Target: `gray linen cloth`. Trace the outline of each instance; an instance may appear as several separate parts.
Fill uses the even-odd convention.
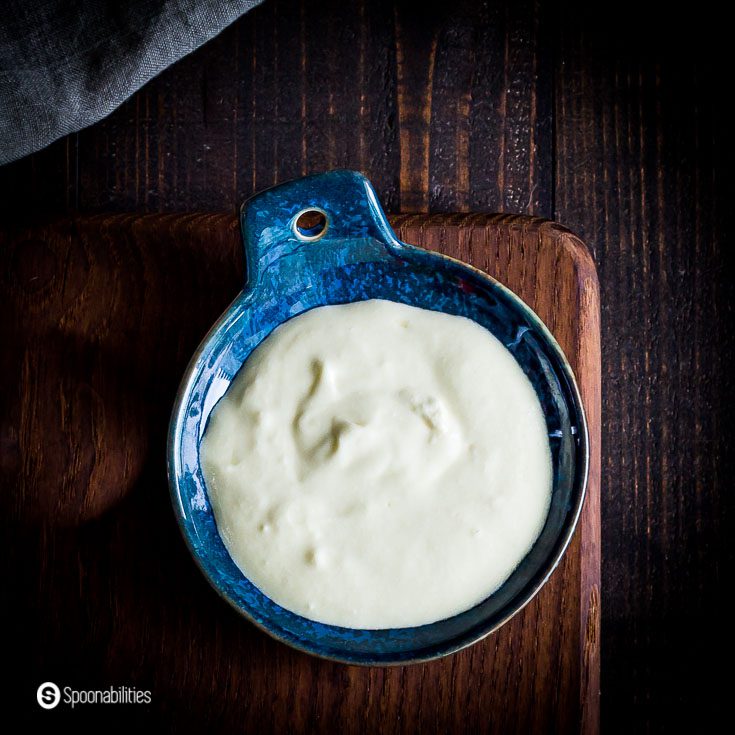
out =
[[[262,0],[3,0],[0,4],[0,164],[12,161],[44,147],[56,139],[90,125],[106,116],[155,75],[214,36],[241,15],[259,4]]]

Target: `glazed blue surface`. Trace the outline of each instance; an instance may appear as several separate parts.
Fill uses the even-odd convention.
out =
[[[574,530],[585,491],[588,457],[586,427],[577,388],[561,350],[535,314],[512,293],[483,273],[450,259],[397,241],[368,181],[356,172],[336,171],[290,182],[256,195],[243,206],[241,217],[247,271],[245,288],[203,341],[186,372],[171,420],[168,451],[170,489],[180,526],[193,556],[212,585],[238,610],[278,639],[311,653],[352,663],[373,664],[403,663],[441,656],[472,643],[498,627],[531,599],[556,566]],[[253,349],[279,324],[311,308],[373,298],[380,298],[471,318],[491,331],[510,350],[532,382],[544,409],[553,457],[554,481],[550,513],[538,541],[504,585],[481,604],[453,618],[414,628],[378,630],[356,630],[321,624],[287,611],[262,594],[236,567],[218,535],[199,462],[199,446],[209,415]],[[311,206],[326,212],[329,226],[324,236],[315,242],[302,242],[292,228],[296,215]]]

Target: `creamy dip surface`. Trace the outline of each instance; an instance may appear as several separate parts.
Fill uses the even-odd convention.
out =
[[[541,531],[548,512],[552,482],[551,454],[542,409],[533,387],[512,355],[491,333],[469,319],[381,300],[315,308],[281,325],[253,352],[211,415],[201,446],[202,468],[218,528],[233,561],[262,592],[283,607],[313,620],[345,627],[374,629],[422,625],[449,617],[478,604],[503,583],[528,552]]]

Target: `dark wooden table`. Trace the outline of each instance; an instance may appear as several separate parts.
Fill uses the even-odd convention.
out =
[[[297,175],[335,167],[359,168],[371,178],[389,212],[501,211],[555,218],[579,234],[592,248],[601,281],[603,393],[602,529],[603,556],[602,721],[609,732],[703,730],[724,701],[725,687],[711,663],[729,650],[732,639],[723,609],[724,589],[733,567],[732,432],[733,274],[726,260],[725,181],[729,178],[724,93],[725,23],[696,9],[679,19],[670,10],[645,14],[632,2],[591,10],[565,3],[456,1],[449,3],[266,0],[265,4],[146,86],[108,119],[0,171],[0,227],[8,230],[73,212],[232,211],[251,192]],[[34,473],[33,457],[17,457],[18,418],[2,412],[3,530],[4,614],[11,655],[7,665],[20,702],[52,663],[82,684],[99,668],[103,653],[84,643],[100,637],[93,618],[64,619],[65,599],[105,590],[104,577],[85,576],[76,565],[77,556],[111,530],[102,524],[81,533],[42,523],[24,501]],[[2,352],[6,397],[34,390],[23,377],[22,354]],[[3,277],[38,279],[42,253],[34,254],[34,273],[2,252]],[[49,339],[49,369],[64,370],[65,346]],[[51,393],[48,409],[63,427],[65,406]],[[97,396],[86,396],[92,417]],[[20,472],[30,484],[16,484]],[[83,363],[85,349],[73,352]]]

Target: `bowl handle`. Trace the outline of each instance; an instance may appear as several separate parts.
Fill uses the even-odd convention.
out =
[[[257,194],[244,203],[241,210],[241,223],[246,265],[245,292],[257,288],[266,272],[277,279],[281,266],[287,260],[290,274],[327,265],[335,266],[391,257],[391,252],[403,247],[393,233],[371,184],[363,175],[354,171],[338,170],[290,181]]]

